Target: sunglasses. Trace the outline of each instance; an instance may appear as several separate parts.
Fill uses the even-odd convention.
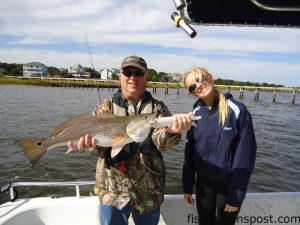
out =
[[[131,71],[133,70],[125,70],[121,73],[127,77],[134,76],[139,77],[143,77],[145,74],[145,72],[141,70]]]
[[[206,80],[207,76],[205,76],[201,75],[203,76],[198,76],[195,78],[195,82],[194,82],[189,86],[188,91],[192,94],[195,90],[197,88],[197,84],[195,83],[203,84]]]

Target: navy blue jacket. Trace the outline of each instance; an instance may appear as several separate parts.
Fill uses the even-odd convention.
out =
[[[182,180],[184,193],[192,194],[195,181],[195,173],[204,178],[214,182],[227,184],[228,188],[227,193],[226,203],[233,206],[241,206],[243,200],[244,200],[249,180],[253,170],[256,156],[256,143],[251,116],[245,105],[233,99],[232,94],[224,94],[228,101],[229,111],[224,126],[220,125],[218,110],[219,98],[215,98],[211,111],[207,108],[202,100],[197,100],[193,107],[195,116],[199,116],[203,117],[197,121],[197,125],[187,132],[187,142],[185,148],[185,160],[183,168]]]

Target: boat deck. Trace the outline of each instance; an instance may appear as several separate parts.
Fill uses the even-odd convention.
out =
[[[100,220],[99,209],[99,202],[98,197],[83,197],[79,198],[73,197],[56,198],[46,197],[41,198],[25,199],[7,203],[0,206],[0,225],[7,225],[30,224],[39,225],[70,224],[75,225],[79,224],[98,225]],[[167,225],[162,215],[160,217],[159,225]],[[129,225],[135,225],[131,216],[129,220]]]
[[[99,207],[99,200],[97,196],[79,196],[79,188],[76,189],[77,196],[67,197],[43,197],[20,199],[0,205],[0,225],[56,225],[60,224],[67,225],[69,224],[76,225],[86,224],[91,225],[99,225],[100,218]],[[275,223],[279,224],[300,225],[300,192],[275,192],[273,193],[248,193],[244,201],[236,224],[239,225],[247,224],[258,225],[262,224],[271,225]],[[198,223],[198,218],[196,208],[185,203],[183,199],[183,195],[165,195],[165,200],[161,206],[161,215],[159,225],[189,225]],[[129,224],[134,224],[132,217]],[[77,186],[78,182],[71,184]],[[64,185],[72,185],[69,183],[64,183]],[[20,183],[15,185],[21,185]]]

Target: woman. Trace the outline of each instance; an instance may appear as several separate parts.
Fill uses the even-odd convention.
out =
[[[185,73],[183,79],[183,84],[189,91],[193,95],[198,98],[193,107],[193,115],[202,117],[197,122],[197,126],[188,131],[187,136],[188,141],[185,147],[185,159],[183,170],[182,180],[184,191],[184,198],[187,203],[193,204],[193,200],[192,195],[195,182],[195,174],[197,175],[196,184],[196,202],[199,220],[199,224],[204,225],[213,224],[228,225],[234,224],[245,196],[250,177],[252,173],[255,161],[256,153],[256,143],[251,116],[245,105],[233,99],[232,95],[228,93],[224,94],[218,91],[214,85],[214,78],[206,69],[200,68],[193,68]]]

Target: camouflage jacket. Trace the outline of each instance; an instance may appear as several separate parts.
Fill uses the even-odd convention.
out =
[[[151,211],[160,206],[163,201],[165,184],[165,166],[160,150],[168,150],[180,142],[181,134],[169,134],[165,128],[154,129],[149,135],[148,139],[141,143],[133,143],[127,144],[119,154],[130,151],[124,159],[114,160],[105,158],[103,153],[107,148],[100,147],[96,150],[99,157],[96,170],[96,181],[94,191],[99,197],[101,203],[122,209],[129,201],[132,207],[132,213],[138,214],[142,214],[146,212]],[[119,116],[125,116],[130,114],[128,104],[123,98],[119,90],[113,97],[105,100],[95,109],[94,113],[109,112]],[[153,99],[150,93],[146,92],[144,97],[137,106],[135,113],[151,113],[157,110],[160,112],[159,116],[170,116],[170,113],[164,103]]]

